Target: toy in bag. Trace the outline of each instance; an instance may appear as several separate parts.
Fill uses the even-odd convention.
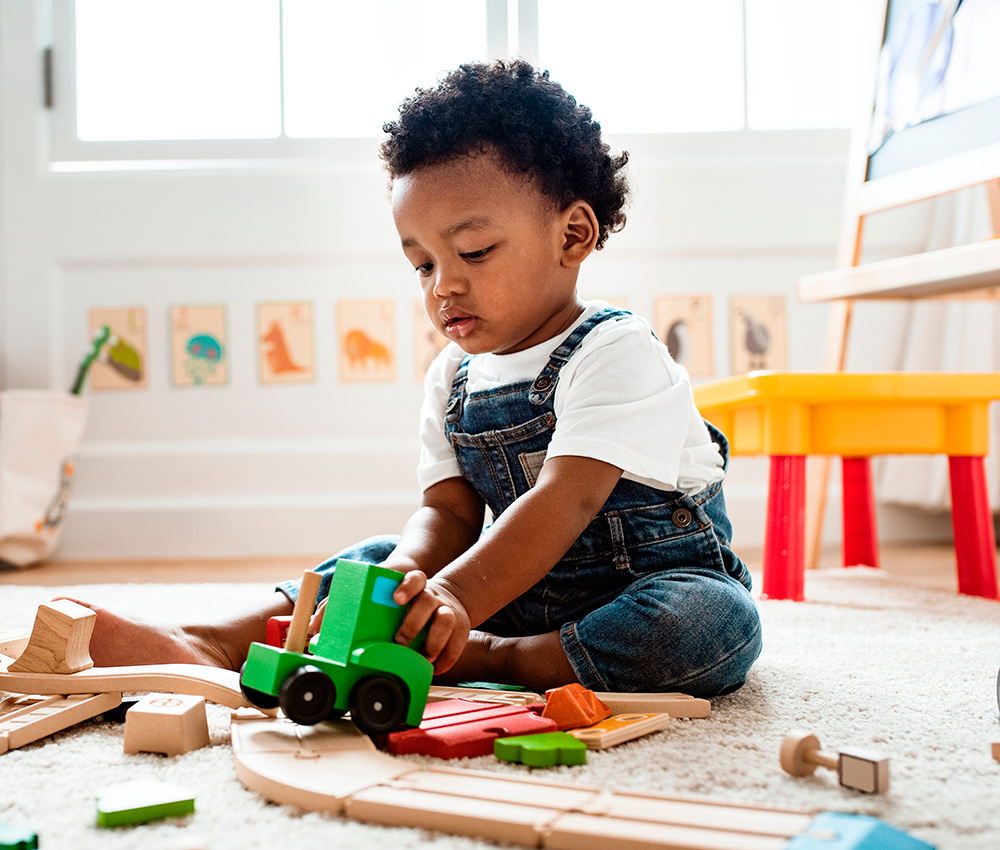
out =
[[[0,562],[18,567],[30,566],[51,556],[58,542],[76,467],[76,455],[85,427],[88,402],[80,395],[88,370],[110,338],[110,329],[105,326],[100,329],[83,359],[70,392],[43,390],[11,390],[0,393]]]

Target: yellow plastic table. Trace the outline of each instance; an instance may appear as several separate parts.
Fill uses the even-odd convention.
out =
[[[762,598],[804,599],[805,515],[805,460],[808,455],[838,455],[843,461],[844,564],[878,566],[877,540],[869,458],[885,454],[944,454],[948,455],[959,592],[998,600],[996,537],[986,489],[984,459],[989,447],[989,404],[1000,397],[1000,373],[852,373],[754,372],[698,386],[693,393],[702,415],[727,435],[733,455],[768,455],[770,459],[767,517],[764,549]]]

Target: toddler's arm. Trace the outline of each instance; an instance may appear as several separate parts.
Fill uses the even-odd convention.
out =
[[[454,664],[464,648],[469,631],[539,581],[557,563],[602,508],[621,475],[622,469],[593,458],[561,456],[545,462],[534,487],[514,502],[491,527],[488,533],[468,544],[452,561],[428,578],[423,570],[409,571],[393,597],[397,603],[412,605],[396,635],[397,642],[409,644],[424,625],[431,623],[424,651],[435,664],[435,673],[442,673]],[[462,479],[450,479],[443,483],[468,486]]]

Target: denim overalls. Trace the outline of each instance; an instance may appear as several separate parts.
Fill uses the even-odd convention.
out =
[[[584,686],[597,691],[679,691],[698,696],[712,696],[738,689],[761,650],[761,629],[746,567],[728,546],[731,533],[720,482],[692,497],[679,492],[667,492],[621,478],[600,512],[548,575],[477,628],[501,636],[531,635],[558,630],[569,661]],[[536,380],[470,393],[465,390],[470,356],[465,358],[454,376],[444,426],[461,470],[496,517],[533,486],[557,422],[552,404],[560,373],[588,333],[601,323],[630,315],[623,311],[605,308],[584,321],[553,352]],[[398,537],[370,538],[339,556],[378,562],[388,557]],[[726,460],[729,448],[723,434],[708,425]]]

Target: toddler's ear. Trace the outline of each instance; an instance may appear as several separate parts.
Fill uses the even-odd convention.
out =
[[[563,231],[564,239],[561,264],[565,267],[570,268],[579,265],[595,248],[599,234],[599,225],[595,214],[589,203],[581,200],[575,202],[565,209],[563,213],[564,227]]]

